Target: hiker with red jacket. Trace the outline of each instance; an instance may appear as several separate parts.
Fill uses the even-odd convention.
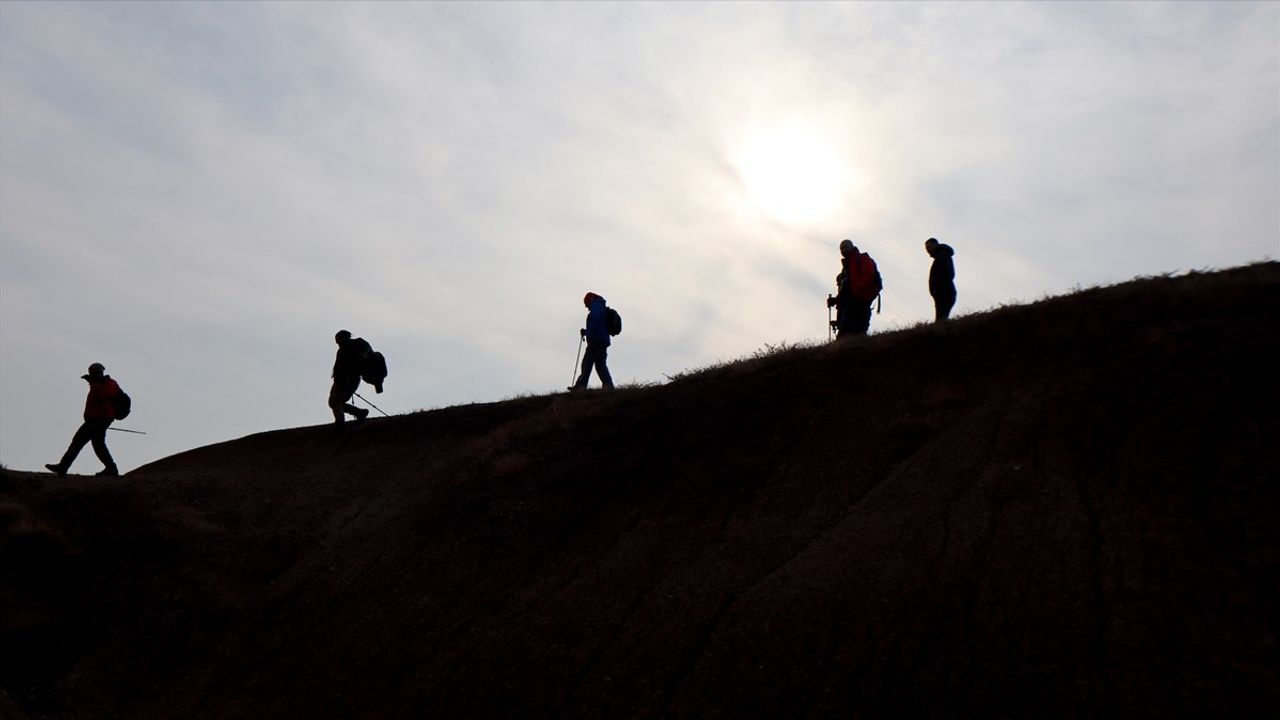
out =
[[[90,384],[83,415],[84,422],[75,433],[67,450],[57,464],[46,464],[46,468],[59,476],[65,476],[73,462],[86,444],[92,443],[95,454],[104,465],[104,469],[96,474],[100,476],[115,477],[119,475],[118,469],[106,445],[106,434],[109,426],[117,418],[115,400],[121,393],[120,387],[110,376],[106,375],[104,366],[97,362],[89,366],[87,374],[81,377]]]
[[[333,381],[329,395],[328,404],[334,415],[336,428],[343,428],[346,414],[351,414],[358,420],[363,420],[368,416],[369,410],[355,407],[349,403],[359,386],[365,361],[372,352],[372,347],[363,338],[353,338],[351,333],[345,329],[337,332],[334,340],[339,347],[331,376]]]
[[[955,272],[953,259],[954,251],[949,245],[940,243],[936,238],[929,238],[925,243],[926,252],[933,258],[929,276],[929,290],[935,304],[935,323],[947,320],[957,298],[957,291],[954,282]]]
[[[828,307],[836,306],[837,310],[836,326],[839,339],[867,334],[871,318],[871,307],[882,288],[882,281],[875,262],[868,254],[861,252],[850,240],[844,239],[839,246],[842,257],[842,269],[836,278],[838,289],[837,296],[828,298]]]
[[[611,375],[606,363],[611,340],[610,330],[606,317],[609,312],[605,298],[593,292],[587,292],[583,299],[583,304],[589,310],[584,329],[580,329],[580,336],[586,340],[587,348],[582,361],[582,372],[575,384],[567,389],[572,392],[586,390],[593,367],[598,375],[605,389],[612,390],[614,386]]]

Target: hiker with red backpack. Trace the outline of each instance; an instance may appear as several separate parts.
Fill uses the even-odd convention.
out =
[[[582,360],[581,373],[576,382],[567,388],[571,392],[586,390],[593,367],[598,375],[604,388],[608,390],[614,389],[614,384],[606,362],[612,336],[621,333],[621,318],[615,310],[608,308],[605,298],[593,292],[587,292],[583,299],[583,304],[589,310],[584,329],[580,329],[580,343],[585,340],[587,348]]]
[[[59,462],[55,464],[46,464],[46,468],[59,476],[65,476],[74,461],[85,445],[91,443],[97,457],[105,466],[96,476],[115,477],[119,475],[118,469],[106,445],[106,432],[114,420],[123,418],[129,411],[129,400],[115,380],[105,373],[105,368],[100,362],[89,365],[87,374],[81,376],[89,385],[83,417],[84,422],[75,433],[68,448]]]
[[[838,339],[868,334],[872,311],[872,305],[882,290],[882,280],[875,262],[869,254],[863,253],[849,240],[845,238],[839,246],[842,257],[842,271],[836,276],[837,294],[833,297],[828,295],[827,306],[837,308],[837,318],[834,322]]]

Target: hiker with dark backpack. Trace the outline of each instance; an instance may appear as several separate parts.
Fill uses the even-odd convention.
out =
[[[340,429],[344,426],[346,413],[352,415],[358,420],[363,420],[368,416],[369,410],[355,407],[349,403],[358,388],[367,361],[373,351],[368,342],[361,338],[353,338],[351,333],[344,329],[335,334],[335,338],[338,348],[331,377],[333,381],[329,395],[328,404],[334,415],[336,427]]]
[[[845,238],[839,246],[842,257],[842,271],[836,276],[837,293],[834,297],[828,296],[827,303],[829,308],[833,306],[837,309],[836,329],[838,339],[868,334],[872,311],[872,305],[883,288],[882,280],[875,262],[869,254],[863,253],[849,240]]]
[[[621,333],[621,318],[616,311],[608,307],[605,298],[592,292],[587,292],[583,299],[583,304],[589,310],[584,329],[580,329],[580,343],[585,340],[587,347],[582,363],[582,371],[574,385],[569,386],[568,391],[586,390],[593,367],[598,375],[604,388],[610,390],[614,388],[612,378],[606,363],[612,337]]]
[[[929,238],[925,243],[926,252],[933,258],[929,276],[929,290],[935,304],[935,323],[947,320],[957,298],[957,291],[954,283],[955,271],[953,258],[954,250],[948,245],[940,243],[936,238]]]
[[[84,422],[75,433],[68,448],[59,462],[55,464],[46,464],[46,468],[59,476],[65,476],[75,459],[86,444],[92,443],[95,454],[104,466],[97,476],[114,477],[119,475],[118,469],[106,445],[106,432],[114,420],[123,418],[129,414],[131,402],[127,394],[122,391],[117,382],[105,373],[105,367],[100,363],[94,363],[89,366],[87,375],[81,376],[89,385],[83,417]]]

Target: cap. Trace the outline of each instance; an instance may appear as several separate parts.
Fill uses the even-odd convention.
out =
[[[335,335],[335,340],[339,342],[352,338],[352,334],[347,330],[343,329],[338,331]]]
[[[95,362],[88,367],[88,375],[95,377],[100,377],[104,375],[105,371],[105,367],[100,363]]]
[[[592,292],[587,292],[584,296],[583,300],[583,304],[586,305],[593,301],[595,299],[599,297],[596,293]]]

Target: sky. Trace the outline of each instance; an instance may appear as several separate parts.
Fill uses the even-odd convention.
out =
[[[608,358],[616,382],[646,384],[783,343],[823,343],[840,239],[848,238],[877,260],[886,285],[872,333],[908,328],[932,319],[923,240],[934,236],[956,248],[958,316],[1148,275],[1230,267],[1280,256],[1280,3],[470,2],[466,3],[0,2],[0,464],[28,471],[57,460],[82,418],[87,365],[100,361],[134,399],[134,413],[107,439],[123,472],[177,452],[266,430],[331,422],[326,403],[336,330],[347,328],[387,355],[386,393],[359,392],[389,414],[562,391],[572,379],[587,290],[602,294],[625,320]],[[101,468],[87,447],[72,472]]]

